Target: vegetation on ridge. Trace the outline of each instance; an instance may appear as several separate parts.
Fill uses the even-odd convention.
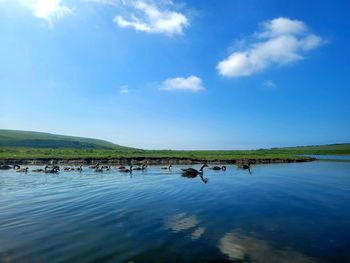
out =
[[[216,150],[202,151],[155,150],[144,150],[120,146],[106,141],[100,140],[77,137],[57,135],[43,133],[20,131],[0,130],[0,159],[9,159],[13,158],[17,159],[56,158],[64,159],[85,158],[186,158],[206,160],[219,160],[242,159],[250,158],[253,159],[265,159],[274,158],[289,159],[304,158],[300,155],[307,154],[311,155],[324,154],[332,154],[341,155],[350,154],[350,144],[338,144],[315,146],[305,146],[250,150],[238,150],[220,151]]]
[[[95,139],[79,137],[59,135],[47,133],[27,131],[9,130],[0,129],[0,147],[19,147],[42,148],[56,148],[91,149],[130,149],[130,148],[117,145],[107,141]]]

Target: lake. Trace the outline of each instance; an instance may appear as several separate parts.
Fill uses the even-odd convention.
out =
[[[85,167],[82,172],[75,171],[56,174],[17,173],[13,170],[0,171],[0,262],[264,262],[268,263],[281,262],[350,262],[350,162],[315,161],[307,163],[252,165],[252,174],[228,164],[226,172],[205,169],[204,177],[209,179],[206,184],[198,177],[191,179],[182,177],[179,169],[186,166],[174,166],[171,171],[162,170],[157,166],[151,166],[145,171],[134,171],[132,175],[119,173],[114,167],[110,172],[97,173]]]

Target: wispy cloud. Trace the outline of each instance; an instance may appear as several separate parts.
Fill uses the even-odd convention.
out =
[[[166,80],[161,84],[160,88],[161,90],[170,91],[180,91],[178,90],[187,91],[198,92],[203,90],[205,89],[203,86],[202,80],[198,77],[193,75],[186,78],[182,77],[170,78]]]
[[[235,77],[248,76],[261,71],[275,64],[278,65],[285,65],[304,59],[304,53],[317,47],[323,43],[322,38],[310,32],[304,22],[281,17],[263,23],[260,31],[256,32],[253,36],[254,41],[247,45],[247,44],[238,51],[233,52],[229,57],[218,63],[217,68],[220,75],[228,77]]]
[[[263,84],[264,87],[270,88],[274,89],[272,88],[277,88],[277,84],[272,80],[266,80]]]
[[[129,87],[126,85],[124,85],[120,87],[119,90],[120,93],[123,94],[129,93]]]
[[[9,3],[11,1],[11,3],[15,2],[25,8],[29,9],[36,18],[46,20],[50,26],[52,26],[54,20],[58,20],[67,15],[72,14],[73,10],[69,7],[66,5],[62,4],[61,0],[0,0],[0,3],[4,3],[8,2]]]
[[[121,28],[131,28],[135,30],[150,33],[156,33],[163,34],[171,36],[171,35],[182,34],[185,27],[189,25],[188,19],[183,13],[177,12],[173,10],[169,10],[169,8],[173,7],[173,3],[169,0],[166,5],[159,5],[159,2],[153,1],[135,0],[137,1],[122,1],[124,7],[126,7],[126,12],[125,16],[119,15],[114,18],[114,22]],[[104,2],[107,0],[101,0]]]

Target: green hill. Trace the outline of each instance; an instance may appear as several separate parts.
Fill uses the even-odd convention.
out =
[[[228,150],[222,151],[218,150],[198,151],[158,150],[145,150],[120,146],[107,141],[87,138],[58,135],[46,133],[0,129],[0,158],[123,158],[127,157],[132,158],[193,158],[211,160],[219,159],[224,160],[247,158],[259,159],[268,158],[277,158],[288,159],[303,158],[299,155],[307,154],[316,155],[320,154],[327,155],[331,154],[336,155],[350,155],[350,143],[339,144],[302,146],[252,150]]]
[[[95,139],[79,137],[59,135],[52,134],[48,133],[27,131],[9,130],[0,129],[0,147],[21,147],[44,148],[60,148],[93,149],[131,149],[126,147],[120,146],[107,141]]]

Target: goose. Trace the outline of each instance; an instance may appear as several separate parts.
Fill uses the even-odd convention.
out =
[[[27,167],[23,168],[20,168],[15,171],[17,172],[23,172],[27,173],[29,168]]]
[[[98,172],[103,172],[103,166],[102,167],[98,167],[93,171]]]
[[[20,169],[20,165],[16,164],[13,166],[13,170],[14,168],[15,170]]]
[[[64,171],[70,171],[71,169],[71,167],[64,167]]]
[[[239,164],[236,166],[240,169],[248,170],[250,174],[251,172],[250,167],[251,169],[251,164],[249,160],[247,164],[242,163],[244,164]]]
[[[202,175],[203,173],[203,169],[208,166],[207,164],[203,164],[199,171],[195,169],[191,168],[184,169],[180,169],[182,170],[182,174],[187,177],[196,177],[198,175]]]
[[[199,175],[199,176],[203,182],[204,183],[206,184],[208,181],[208,179],[203,177],[203,171],[204,167],[209,167],[205,164],[204,164],[199,171],[192,168],[184,169],[182,169],[183,173],[182,174],[183,177],[192,178],[198,177],[196,176]]]
[[[47,166],[45,166],[44,171],[46,173],[58,173],[60,169],[59,168],[58,166],[51,167]]]
[[[47,167],[46,165],[47,169],[55,170],[60,171],[60,167],[57,165],[47,165]]]
[[[121,169],[120,168],[119,172],[123,172],[128,173],[126,172],[132,173],[133,167],[134,166],[130,165],[130,169],[125,169],[127,168]]]
[[[89,166],[90,169],[97,169],[99,167],[99,163],[94,165]]]
[[[80,165],[79,167],[74,170],[81,171],[82,171],[82,166],[84,165]]]
[[[171,170],[172,165],[167,166],[161,167],[161,169],[166,170]]]
[[[119,166],[118,169],[121,170],[126,169],[126,167],[124,166]]]
[[[215,166],[209,169],[216,170],[221,170],[225,171],[226,170],[226,166],[221,166],[223,167],[217,166]]]
[[[143,166],[139,166],[132,169],[135,170],[143,170],[141,171],[145,170],[147,165],[145,164],[141,165]]]
[[[0,166],[0,170],[8,170],[12,168],[11,166],[5,164],[1,164]]]
[[[35,169],[31,171],[33,172],[37,172],[35,173],[44,172],[44,169],[40,168],[39,169]]]

